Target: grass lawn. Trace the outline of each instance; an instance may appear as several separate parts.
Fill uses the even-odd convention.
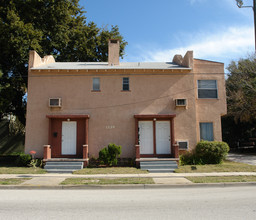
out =
[[[179,168],[174,171],[177,173],[199,173],[222,172],[256,172],[256,166],[247,164],[234,162],[229,161],[225,161],[221,164],[213,165],[189,165],[179,166]]]
[[[218,177],[214,176],[210,176],[208,177],[186,177],[186,178],[194,183],[215,183],[232,182],[256,182],[256,176],[226,176]]]
[[[27,180],[29,180],[32,178],[7,178],[9,179],[0,178],[0,185],[18,185],[22,183]]]
[[[94,174],[143,174],[148,173],[148,171],[142,170],[132,167],[107,167],[105,168],[87,168],[80,170],[75,171],[73,174],[89,174],[87,175]]]
[[[68,178],[62,182],[61,185],[96,185],[100,185],[117,184],[154,184],[154,182],[152,178]]]
[[[44,169],[40,168],[36,167],[38,168],[28,167],[20,167],[10,166],[0,165],[0,174],[42,174],[47,173]]]

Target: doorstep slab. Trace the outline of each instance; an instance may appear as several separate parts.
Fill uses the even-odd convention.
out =
[[[179,178],[153,178],[154,182],[157,184],[192,184],[192,182],[185,178],[181,178],[183,177]]]

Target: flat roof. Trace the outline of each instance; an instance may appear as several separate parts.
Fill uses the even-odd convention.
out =
[[[122,62],[118,65],[112,66],[108,65],[108,62],[54,62],[56,63],[51,63],[46,65],[42,65],[35,68],[30,68],[33,70],[41,70],[62,69],[68,69],[70,70],[75,69],[73,70],[80,69],[183,69],[190,70],[191,68],[181,66],[176,64],[172,62]]]

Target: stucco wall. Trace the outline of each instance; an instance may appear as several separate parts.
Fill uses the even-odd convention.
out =
[[[78,75],[75,71],[64,71],[60,72],[56,70],[46,71],[30,71],[28,83],[28,96],[26,138],[25,148],[26,152],[33,150],[37,150],[37,156],[43,156],[43,145],[48,144],[48,120],[45,115],[56,114],[86,114],[90,115],[89,124],[89,155],[98,157],[98,151],[109,143],[114,143],[122,145],[122,157],[135,157],[135,122],[134,115],[139,114],[176,114],[175,123],[175,140],[188,140],[190,148],[193,148],[199,139],[199,121],[214,121],[214,136],[217,140],[221,140],[221,136],[220,115],[226,113],[226,107],[224,87],[224,82],[223,65],[209,63],[218,69],[213,71],[209,75],[209,64],[202,61],[194,60],[194,72],[181,73],[179,72],[165,73],[161,71],[147,72],[143,71],[109,72],[89,72],[80,70]],[[196,84],[197,79],[218,79],[218,84],[219,98],[214,100],[197,100],[197,91]],[[48,105],[49,98],[62,97],[62,109],[49,108]],[[92,77],[100,77],[100,92],[92,92]],[[186,98],[188,101],[188,107],[175,107],[174,98]],[[122,91],[122,77],[130,77],[130,91]],[[213,74],[219,70],[222,74]]]

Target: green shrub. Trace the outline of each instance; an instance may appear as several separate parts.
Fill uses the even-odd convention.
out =
[[[228,144],[224,142],[210,141],[200,141],[196,146],[195,152],[197,157],[201,159],[204,164],[218,164],[222,162],[226,157],[228,153],[229,149],[229,148]]]
[[[229,146],[224,142],[210,141],[200,141],[196,146],[195,150],[191,152],[188,152],[183,155],[180,156],[180,164],[183,165],[192,165],[211,164],[218,164],[222,162],[226,157],[229,150]]]
[[[117,157],[120,157],[121,151],[121,147],[120,145],[110,144],[109,143],[108,147],[103,148],[99,153],[99,159],[101,164],[104,164],[110,166],[117,165]]]
[[[30,163],[32,159],[31,155],[30,154],[20,153],[18,158],[16,162],[18,166],[28,166]]]
[[[194,151],[190,152],[188,152],[180,156],[180,165],[197,165],[202,164],[202,163],[201,159],[197,157]]]

